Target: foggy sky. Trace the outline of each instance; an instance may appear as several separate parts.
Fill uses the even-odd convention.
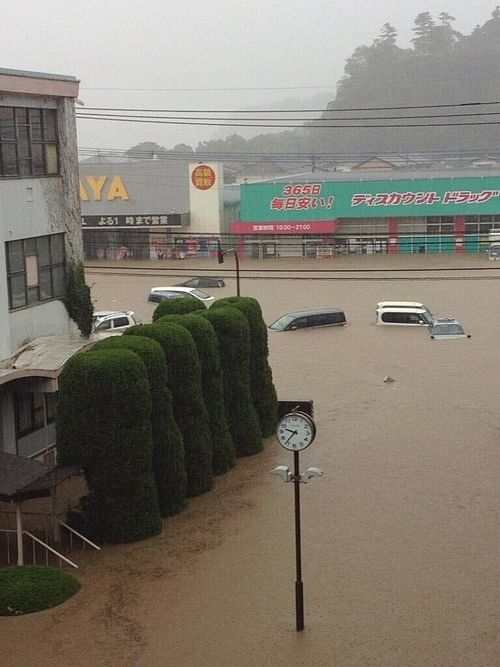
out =
[[[444,10],[455,17],[454,29],[467,34],[489,19],[496,0],[385,0],[366,0],[356,3],[331,0],[149,0],[122,2],[114,0],[16,0],[2,3],[1,18],[0,67],[73,75],[81,81],[80,98],[88,108],[100,106],[173,109],[245,109],[257,105],[265,108],[282,100],[328,93],[334,99],[335,85],[342,75],[345,61],[357,46],[371,43],[386,21],[397,28],[399,47],[409,47],[415,15],[428,10],[435,18]],[[211,127],[165,126],[78,120],[78,138],[80,147],[126,149],[141,141],[154,141],[168,148],[182,142],[193,145],[221,134]],[[239,131],[229,127],[225,135]]]

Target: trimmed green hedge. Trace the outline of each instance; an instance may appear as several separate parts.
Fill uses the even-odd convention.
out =
[[[205,305],[197,298],[189,297],[184,298],[168,299],[160,303],[153,312],[152,321],[155,322],[163,316],[173,314],[181,315],[194,312],[201,310],[202,311],[206,309]]]
[[[212,439],[213,453],[212,467],[215,475],[223,474],[233,466],[235,462],[236,454],[226,418],[224,404],[223,378],[217,337],[210,321],[196,313],[184,315],[166,315],[157,322],[175,322],[185,327],[191,334],[196,345],[201,365],[201,377],[203,397],[207,408]]]
[[[181,433],[173,415],[172,396],[167,384],[167,367],[164,353],[160,344],[151,338],[136,336],[113,336],[100,341],[94,346],[93,350],[116,348],[126,348],[136,353],[142,360],[146,369],[151,393],[152,407],[151,417],[153,456],[153,472],[157,489],[160,514],[165,517],[179,513],[185,507],[186,493],[186,477],[184,459],[184,447]]]
[[[273,382],[272,371],[268,361],[269,352],[267,327],[263,319],[260,303],[253,297],[227,297],[214,302],[212,308],[224,306],[229,304],[239,309],[246,318],[250,328],[250,378],[252,394],[255,408],[257,412],[262,433],[265,438],[274,433],[277,421],[278,404],[276,391]]]
[[[76,354],[67,361],[61,374],[56,426],[58,457],[61,464],[81,464],[91,493],[81,503],[80,527],[97,540],[103,542],[128,542],[138,540],[160,532],[162,524],[158,508],[157,493],[152,471],[151,410],[151,394],[144,364],[136,353],[123,349],[107,349]]]
[[[80,583],[72,575],[55,568],[43,566],[8,566],[0,569],[0,615],[11,616],[35,612],[57,606],[75,594],[80,588]]]
[[[144,336],[152,338],[160,343],[165,354],[168,371],[168,384],[172,393],[174,416],[183,436],[187,479],[187,496],[196,496],[210,489],[213,484],[212,455],[212,444],[207,412],[203,397],[201,385],[201,368],[195,343],[189,331],[179,324],[166,322],[156,322],[129,328],[124,332],[125,336]]]
[[[233,441],[238,456],[245,456],[252,455],[262,450],[263,446],[262,437],[258,417],[253,404],[250,382],[250,330],[246,317],[235,307],[228,305],[209,309],[203,314],[213,326],[219,342],[220,355],[223,372],[224,397],[226,416]]]

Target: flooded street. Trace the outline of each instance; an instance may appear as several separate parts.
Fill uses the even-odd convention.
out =
[[[78,553],[82,591],[59,608],[25,617],[0,618],[0,648],[4,667],[46,666],[211,667],[311,666],[316,667],[497,667],[500,663],[499,611],[500,405],[500,310],[497,297],[500,273],[483,256],[343,257],[336,262],[242,263],[241,293],[259,299],[267,324],[285,312],[331,306],[345,309],[348,326],[269,334],[270,360],[280,400],[314,399],[317,440],[301,454],[301,469],[317,465],[325,475],[301,487],[305,632],[295,632],[293,487],[269,473],[277,465],[292,466],[293,456],[269,438],[262,454],[238,461],[234,469],[216,481],[214,491],[189,501],[187,511],[166,521],[162,535],[135,544],[107,547],[100,553]],[[174,278],[162,274],[154,263],[155,275],[107,275],[87,269],[96,309],[130,308],[148,322],[155,306],[145,301],[150,287],[178,282],[210,264],[191,262]],[[467,340],[432,341],[425,328],[376,326],[375,303],[395,299],[423,301],[435,314],[456,316],[473,336]],[[213,259],[213,274],[228,276],[225,289],[206,289],[217,298],[236,293],[229,260],[220,268]],[[288,270],[263,279],[244,271],[250,268]],[[333,267],[346,270],[331,281],[324,270]],[[387,273],[411,264],[419,273]],[[346,272],[374,268],[380,273]],[[315,274],[299,273],[304,269],[321,269]],[[389,374],[395,383],[382,381]]]

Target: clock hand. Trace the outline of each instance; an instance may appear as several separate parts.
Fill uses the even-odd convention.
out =
[[[288,438],[285,443],[286,445],[289,442],[294,435],[297,435],[297,431],[295,430],[296,431],[291,431],[291,435]],[[288,430],[290,429],[285,429]]]

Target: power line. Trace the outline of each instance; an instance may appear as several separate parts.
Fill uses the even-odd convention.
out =
[[[304,128],[304,125],[288,124],[252,123],[227,122],[189,121],[169,120],[157,118],[158,119],[145,119],[134,117],[124,117],[101,115],[88,115],[76,114],[77,119],[82,119],[98,121],[172,125],[181,126],[207,126],[230,127],[242,127],[290,129]],[[315,126],[310,127],[309,129],[347,129],[400,128],[439,127],[452,127],[500,125],[500,121],[481,121],[477,122],[457,122],[447,123],[443,122],[435,123],[374,124],[352,125],[342,125],[334,124]],[[341,122],[349,122],[349,119],[345,119]]]
[[[346,122],[378,120],[401,120],[424,119],[447,118],[464,118],[488,116],[495,116],[500,114],[500,111],[479,112],[450,114],[433,114],[404,116],[398,115],[394,116],[352,117],[343,119],[327,118],[309,118],[301,117],[297,118],[293,117],[284,119],[287,121],[295,121],[308,122],[312,124],[319,123],[330,122],[333,120],[341,120],[341,122]],[[103,118],[147,119],[174,120],[214,120],[226,122],[230,122],[235,119],[229,118],[214,118],[210,116],[166,116],[136,115],[116,113],[111,114],[79,112],[77,116],[83,118],[87,116]],[[256,121],[260,123],[264,121],[276,121],[276,118],[256,117],[245,117],[236,119],[238,123],[244,121]]]
[[[290,110],[262,109],[176,109],[155,109],[116,107],[85,107],[85,110],[94,111],[138,112],[151,113],[257,113],[315,113],[338,112],[379,111],[426,109],[487,106],[494,105],[500,105],[500,100],[498,101],[482,101],[420,105],[393,106],[375,107],[355,107],[335,109],[294,109]]]
[[[295,152],[280,152],[266,153],[262,151],[240,151],[230,152],[226,150],[186,152],[169,150],[166,149],[157,153],[157,160],[168,161],[188,161],[208,159],[222,159],[227,162],[238,162],[256,159],[264,161],[297,162],[305,162],[309,164],[312,158],[317,162],[359,161],[373,157],[373,152],[340,153],[328,152],[322,152],[312,149],[306,149]],[[438,160],[459,160],[470,159],[478,155],[495,154],[500,154],[500,146],[491,146],[486,148],[474,149],[464,149],[460,151],[431,151],[421,152],[409,151],[405,153],[395,152],[378,153],[377,155],[388,160],[403,160],[409,163],[413,163],[420,158],[425,158],[426,164]],[[102,157],[130,160],[131,156],[127,154],[131,149],[124,149],[93,147],[79,147],[78,152],[81,156]],[[133,160],[151,160],[152,150],[134,150],[132,156]]]

